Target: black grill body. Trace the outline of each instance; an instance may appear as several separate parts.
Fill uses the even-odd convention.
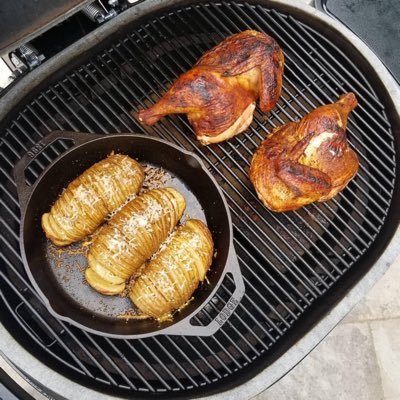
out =
[[[75,381],[112,395],[165,398],[206,396],[232,388],[246,381],[274,362],[325,317],[373,266],[395,233],[399,220],[400,193],[396,165],[399,152],[399,120],[393,103],[378,75],[358,51],[339,33],[293,7],[277,2],[169,2],[149,1],[137,7],[137,14],[121,20],[121,28],[112,35],[97,34],[92,40],[93,45],[85,52],[76,48],[42,74],[17,104],[8,104],[10,110],[0,125],[1,231],[0,310],[2,322],[19,342],[47,365]],[[246,287],[246,294],[228,322],[213,336],[207,338],[163,336],[134,340],[118,340],[92,335],[53,318],[48,314],[25,276],[19,252],[19,208],[12,172],[16,161],[42,137],[55,129],[104,133],[137,132],[163,138],[198,154],[220,185],[230,207],[234,229],[234,241]],[[284,49],[286,63],[282,96],[276,108],[269,114],[257,113],[249,130],[229,141],[215,146],[199,147],[187,119],[179,116],[167,117],[151,128],[144,127],[129,113],[157,100],[177,76],[191,67],[199,56],[227,36],[245,29],[262,30],[274,37]],[[350,117],[348,129],[349,140],[360,157],[360,172],[345,190],[329,202],[311,205],[295,212],[276,214],[267,211],[258,200],[247,175],[251,157],[261,140],[275,127],[292,120],[297,120],[316,107],[336,100],[339,95],[350,90],[356,94],[360,104]],[[228,277],[212,300],[197,317],[203,325],[218,314],[233,291],[233,281]],[[29,166],[29,180],[34,181],[45,167],[60,155],[69,144],[60,140]]]

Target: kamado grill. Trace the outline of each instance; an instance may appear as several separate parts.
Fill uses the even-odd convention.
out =
[[[39,391],[51,398],[209,398],[249,398],[274,383],[315,347],[394,261],[399,232],[400,203],[399,176],[396,172],[400,148],[399,89],[393,78],[368,48],[347,29],[308,6],[295,5],[288,1],[205,2],[147,0],[132,7],[56,55],[15,84],[1,100],[0,151],[1,195],[1,266],[0,271],[1,351],[21,375]],[[212,336],[161,335],[138,339],[117,339],[90,333],[51,316],[25,274],[19,245],[20,209],[13,173],[16,163],[28,151],[32,159],[26,170],[26,182],[33,185],[44,170],[73,145],[73,140],[61,139],[44,148],[41,143],[46,135],[55,130],[108,134],[132,132],[162,138],[197,155],[217,181],[229,206],[233,225],[234,243],[245,285],[245,293],[238,305],[230,298],[236,287],[232,276],[228,273],[212,300],[190,321],[195,325],[205,326],[216,319],[221,326]],[[247,29],[263,31],[276,38],[286,54],[283,91],[277,107],[267,115],[256,111],[253,123],[247,132],[221,144],[203,147],[196,142],[192,129],[185,118],[179,116],[167,117],[152,127],[143,127],[130,112],[154,103],[181,73],[189,69],[200,55],[229,35]],[[290,213],[270,213],[259,201],[248,178],[249,162],[260,141],[275,127],[300,118],[318,106],[335,101],[339,95],[350,90],[356,94],[360,104],[349,118],[348,137],[360,160],[360,171],[344,191],[326,203],[316,203]]]

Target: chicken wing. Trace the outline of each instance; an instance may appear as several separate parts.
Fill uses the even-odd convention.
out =
[[[139,111],[139,120],[144,124],[153,125],[161,118],[169,114],[185,113],[195,132],[198,140],[203,144],[217,143],[226,140],[243,131],[251,124],[257,99],[260,98],[260,109],[266,113],[273,108],[278,100],[281,91],[284,59],[282,50],[273,38],[263,33],[249,30],[229,37],[203,55],[197,62],[192,69],[181,75],[162,98],[155,104],[148,109]]]
[[[285,211],[294,210],[311,202],[329,200],[345,187],[357,172],[359,164],[357,156],[347,143],[346,132],[348,114],[358,105],[354,93],[348,93],[341,96],[337,102],[317,108],[296,123],[292,122],[276,129],[261,143],[252,160],[249,175],[259,197],[267,207],[273,211]]]

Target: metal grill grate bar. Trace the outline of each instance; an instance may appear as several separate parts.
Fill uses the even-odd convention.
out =
[[[97,342],[98,338],[94,336],[93,337],[85,331],[82,331],[83,334],[99,353],[107,362],[118,374],[126,383],[128,387],[135,390],[137,388],[134,384],[114,361],[102,348]],[[153,387],[139,374],[138,375],[144,384],[153,392],[155,391]]]
[[[19,153],[9,141],[5,138],[3,142],[13,154],[15,157],[15,159],[18,159],[19,155]],[[20,145],[17,140],[18,146],[19,144],[22,148],[21,154],[27,151],[29,149],[23,145]],[[15,161],[13,162],[7,159],[11,166],[14,165]],[[10,131],[8,128],[7,132],[10,133]]]
[[[227,323],[230,329],[233,329],[238,335],[244,341],[248,347],[252,351],[259,357],[260,353],[250,342],[246,337],[242,335],[233,323],[228,319]],[[251,332],[251,336],[256,339],[257,343],[262,345],[265,343],[252,332],[247,323],[241,318],[239,314],[235,314],[236,318],[243,327],[247,329],[248,332]],[[234,347],[248,362],[252,362],[250,358],[239,346],[235,344]],[[217,291],[216,298],[222,302],[223,300]],[[223,331],[224,335],[226,335],[225,331]],[[225,292],[227,290],[224,288]],[[233,341],[229,340],[231,343]],[[233,283],[233,280],[230,282]]]
[[[112,348],[117,355],[118,355],[119,359],[123,360],[125,363],[134,374],[140,378],[142,382],[144,382],[148,389],[152,392],[156,391],[154,387],[150,384],[148,379],[141,373],[138,370],[133,364],[129,358],[118,348],[116,344],[121,342],[116,340],[115,343],[106,337],[105,342]],[[128,341],[123,341],[142,362],[144,361],[147,368],[151,369],[154,375],[159,379],[160,379],[162,383],[166,385],[166,387],[170,390],[171,388],[161,377],[157,372],[153,370],[151,366],[135,349]],[[102,354],[107,354],[102,348]]]
[[[246,354],[231,338],[225,331],[221,331],[215,336],[219,335],[225,338],[232,346],[232,347],[248,361],[250,361],[249,357]],[[234,365],[235,364],[239,369],[243,368],[239,361],[230,353],[227,348],[218,342],[223,353],[225,353]],[[211,314],[204,308],[203,312],[208,318],[210,322],[213,320]],[[208,306],[212,307],[214,311],[220,312],[211,301]],[[194,321],[201,324],[201,321],[199,317],[194,317]],[[230,324],[230,328],[237,333],[239,332],[235,327]]]
[[[30,128],[35,135],[36,133],[37,138],[43,138],[44,136],[42,132],[40,132],[36,125],[28,118],[26,116],[26,112],[21,112],[20,115],[22,120],[29,125],[29,130]],[[11,122],[18,127],[16,119]],[[58,156],[61,154],[59,153],[56,155]],[[33,134],[32,137],[35,137]]]
[[[97,118],[95,118],[96,123],[103,133],[108,133],[108,131],[105,127],[103,123],[99,121],[101,121],[99,117],[101,116],[101,118],[105,120],[108,124],[112,126],[112,128],[118,132],[120,132],[111,121],[108,117],[107,114],[102,113],[101,109],[91,100],[88,97],[85,93],[81,90],[79,85],[77,85],[73,78],[74,74],[72,75],[67,77],[68,82],[69,82],[73,85],[74,89],[78,91],[80,95],[84,98],[97,113]],[[86,107],[82,105],[82,108],[87,112]],[[110,111],[109,109],[108,107],[108,111]],[[104,104],[103,101],[102,104]]]
[[[255,354],[261,354],[263,350],[267,350],[277,341],[269,336],[271,336],[269,332],[266,333],[266,335],[270,340],[267,345],[265,337],[260,337],[258,333],[253,332],[254,328],[251,328],[249,332],[251,332],[253,338],[256,338],[257,342],[263,349],[261,352],[256,351]],[[249,318],[251,322],[255,324],[255,327],[265,333],[265,328],[248,310],[242,303],[239,307],[242,314],[243,313],[244,317]],[[240,321],[239,314],[234,314],[231,318],[235,318]],[[249,327],[249,325],[244,322],[244,327]]]
[[[185,368],[183,368],[181,364],[173,357],[171,355],[160,342],[156,336],[155,338],[153,338],[152,342],[157,344],[157,349],[168,358],[170,362],[172,362],[175,367],[180,370],[180,371],[191,383],[194,387],[199,387],[199,385],[193,377],[187,372]],[[150,347],[146,346],[144,341],[142,344],[148,348],[150,349]],[[182,385],[179,380],[179,386],[181,386]]]
[[[47,117],[53,123],[54,129],[62,130],[63,128],[61,124],[54,118],[52,113],[50,113],[44,105],[42,99],[43,99],[43,95],[41,94],[39,97],[38,95],[38,99],[33,102],[33,104],[39,107],[41,111],[45,113]]]
[[[192,360],[185,352],[183,352],[179,345],[176,344],[171,337],[167,336],[165,338],[168,342],[170,344],[174,347],[174,351],[178,352],[185,360],[195,370],[197,374],[203,378],[205,382],[209,383],[210,385],[211,381],[203,372]]]
[[[49,105],[51,105],[56,112],[57,113],[65,120],[68,121],[72,129],[76,131],[78,130],[78,127],[73,122],[69,121],[68,120],[65,113],[48,97],[46,93],[42,92],[42,95]]]
[[[211,13],[207,6],[201,5],[200,6],[207,14],[213,20],[229,34],[238,33],[241,29],[230,18],[229,22],[234,28],[234,30],[229,29],[222,21],[224,15],[221,14],[219,8],[214,5],[216,4],[210,3],[214,10],[220,14],[221,19],[217,19],[215,15]],[[275,37],[280,37],[280,41],[289,49],[295,52],[296,56],[307,65],[302,56],[291,47],[282,37],[278,32],[273,29],[270,25],[266,25],[265,20],[261,19],[259,15],[255,13],[253,8],[250,8],[253,14],[252,23],[261,31],[264,29],[256,23],[255,20],[259,20],[267,30],[272,32]],[[310,85],[320,92],[329,103],[332,100],[311,80],[309,78],[289,54],[286,54],[286,69],[290,71],[294,67],[299,74],[309,81]],[[244,13],[242,9],[235,4],[232,4],[231,12],[244,24],[247,29],[251,29],[250,25],[241,18],[233,9],[238,10]],[[300,80],[305,87],[306,86],[321,106],[324,102],[319,96],[312,92],[310,87],[297,75],[296,77]],[[385,164],[383,164],[373,151],[370,156],[374,157],[378,164],[389,173],[394,174]],[[376,172],[382,175],[382,179],[388,180],[374,164],[370,163],[371,168],[376,168]],[[349,127],[348,130],[353,136],[355,140],[359,141],[358,137],[354,133]],[[262,11],[266,18],[271,19],[268,13],[264,10]],[[361,152],[359,156],[369,163],[365,158]],[[208,21],[211,26],[218,31],[215,26]],[[363,138],[369,140],[368,135],[364,135]],[[317,105],[313,104],[313,108],[317,108]],[[363,170],[363,164],[359,165]],[[393,164],[393,159],[389,161]],[[200,14],[204,18],[204,14]],[[382,151],[380,147],[378,151]]]
[[[79,121],[84,128],[89,132],[93,133],[94,132],[89,129],[88,129],[84,121],[74,109],[70,106],[68,102],[63,102],[63,100],[60,94],[53,88],[51,88],[50,91],[58,100],[64,104],[67,109],[75,119]],[[71,124],[72,128],[77,131],[80,130],[75,124]]]
[[[339,82],[328,68],[317,62],[306,49],[308,47],[311,51],[312,49],[310,45],[299,33],[294,27],[289,24],[278,14],[272,11],[269,21],[282,31],[286,31],[286,34],[289,38],[289,32],[293,32],[299,43],[300,41],[304,45],[302,53],[307,59],[302,58],[302,61],[307,62],[310,67],[310,63],[314,64],[318,67],[331,79],[336,82],[341,89],[344,90],[344,85]],[[385,132],[386,139],[390,138],[389,134],[386,130],[387,126],[383,127],[379,120],[383,118],[375,108],[371,108],[374,112],[374,116],[371,115],[366,106],[369,106],[369,102],[361,95],[358,96],[362,101],[359,107],[363,114],[373,119],[377,127]],[[322,79],[327,88],[334,96],[338,97],[342,93],[337,91],[337,90]],[[392,149],[383,138],[374,131],[380,143],[390,151]],[[354,115],[358,116],[362,122],[366,122],[360,111],[356,109],[354,111]],[[311,66],[310,69],[313,73],[318,74]],[[283,25],[278,25],[278,20]],[[393,163],[393,159],[389,161]],[[324,58],[320,59],[324,61]],[[384,153],[385,157],[386,153]]]
[[[308,264],[304,264],[317,279],[320,279],[318,275],[314,273],[312,269]],[[236,188],[232,186],[230,182],[226,182],[232,187],[230,188],[236,192],[236,194],[237,194],[243,198],[243,196],[238,192]],[[162,61],[164,67],[170,69],[171,73],[176,77],[179,76],[171,70],[167,64],[165,64],[161,59],[161,63]],[[188,125],[186,121],[181,118],[180,117],[181,122],[186,126],[188,130],[191,130],[190,126]],[[300,271],[299,272],[302,276],[305,281],[309,279]],[[219,158],[213,150],[209,150],[217,159]],[[225,166],[226,166],[226,170],[229,171],[230,170],[222,160],[219,162]],[[171,57],[169,57],[170,60],[176,64],[176,60]],[[223,147],[219,145],[219,149],[223,151],[224,151]],[[192,143],[191,139],[189,139],[194,148],[196,148],[194,143]],[[243,185],[242,181],[238,179],[238,182],[242,185]],[[246,219],[249,219],[249,215],[245,214]],[[259,235],[258,238],[262,241],[260,242],[264,242]],[[161,84],[161,81],[160,84],[163,88],[165,90],[165,86]],[[308,281],[311,286],[315,286],[310,282],[312,281]],[[230,199],[230,196],[227,192],[226,194]],[[220,173],[220,171],[216,169],[216,172]],[[297,269],[297,266],[294,265],[294,268]],[[287,258],[285,254],[282,255],[286,258]],[[153,37],[152,39],[156,43],[157,43],[154,39]],[[236,215],[241,219],[237,213]],[[169,82],[172,83],[171,79]],[[182,66],[180,68],[183,70]],[[279,251],[279,248],[276,249]],[[150,34],[147,30],[148,32],[150,37]],[[184,135],[183,131],[182,134]],[[258,226],[257,227],[259,230]]]
[[[336,217],[341,224],[353,234],[355,238],[358,238],[356,240],[360,241],[363,246],[368,247],[368,243],[364,241],[364,240],[361,235],[362,234],[357,234],[357,232],[353,229],[351,225],[345,222],[342,217],[337,215]],[[360,233],[364,234],[370,241],[374,239],[373,238],[369,232],[365,229],[363,225],[360,224],[357,220],[353,218],[350,222],[355,225],[361,232]],[[332,213],[334,213],[334,211],[330,205],[328,204],[323,205]],[[347,218],[352,218],[348,211],[344,209],[343,208],[343,213],[345,214]],[[359,249],[357,250],[361,253],[362,251]],[[376,233],[376,226],[374,230]],[[337,202],[336,200],[336,204],[337,206]],[[354,245],[354,241],[352,244]]]
[[[208,23],[209,23],[213,29],[217,31],[218,29],[212,24],[207,20],[204,21]],[[313,107],[313,108],[318,107],[313,103],[311,103]],[[381,222],[379,218],[375,215],[378,221]],[[204,18],[203,14],[200,14],[200,16]],[[234,33],[232,32],[228,30],[228,33]],[[308,112],[308,110],[304,109],[305,112]],[[276,127],[276,125],[272,124],[273,127]],[[382,189],[382,187],[380,184],[380,188]],[[381,209],[381,211],[385,212],[385,211]],[[217,41],[213,41],[216,43],[217,43]],[[300,116],[300,114],[296,115],[299,116]],[[255,120],[257,120],[256,117]],[[288,79],[287,77],[286,79]],[[222,36],[221,37],[222,39]],[[281,121],[282,123],[282,120]]]
[[[350,252],[348,248],[343,245],[334,235],[331,229],[326,228],[320,221],[316,220],[315,222],[324,233],[332,241],[338,246],[340,247],[342,251],[354,261],[356,260],[356,257]],[[355,248],[359,254],[362,254],[362,250],[356,245],[352,239],[348,237],[344,232],[341,238],[345,239],[349,247]],[[340,230],[334,221],[331,221],[331,226],[338,231]],[[337,252],[338,259],[344,264],[346,264],[342,256]],[[306,222],[299,212],[296,212],[296,213],[301,221]],[[332,249],[324,239],[320,240],[325,244],[328,249]],[[311,217],[313,215],[310,210],[306,209],[304,211]],[[337,273],[341,273],[337,266],[333,266]],[[312,204],[312,208],[319,211],[318,207]],[[314,230],[312,227],[311,229],[313,232]]]
[[[282,333],[279,328],[278,329],[272,321],[269,321],[275,329],[277,329],[279,333]],[[100,84],[97,79],[94,78],[93,75],[91,75],[95,80],[98,85],[100,85]],[[223,351],[225,351],[223,346],[220,346]],[[121,105],[117,103],[120,108],[121,106]],[[110,82],[113,87],[114,85]],[[96,67],[94,63],[92,64]],[[114,97],[113,100],[115,101]],[[95,69],[98,70],[98,68]]]
[[[184,343],[190,347],[194,354],[196,354],[197,358],[203,361],[207,366],[213,373],[217,378],[221,379],[223,377],[222,376],[213,366],[208,360],[209,359],[205,358],[204,357],[200,352],[191,342],[188,338],[184,337],[183,338]],[[212,351],[211,353],[213,355],[214,355]]]
[[[285,320],[275,309],[268,301],[264,296],[260,296],[260,300],[265,303],[266,307],[266,309],[270,310],[270,314],[272,314],[276,316],[280,321],[286,325],[288,324]],[[275,322],[265,313],[259,308],[260,312],[261,312],[263,317],[268,323],[278,334],[282,334],[282,331],[278,325],[279,325],[279,323],[275,324]],[[255,289],[253,285],[252,286],[248,280],[246,283],[246,278],[244,278],[245,282],[249,288],[257,292],[259,292]],[[269,332],[266,330],[263,331],[269,336]],[[270,339],[274,341],[274,339],[271,335]],[[238,257],[240,261],[244,261],[239,257]],[[254,302],[254,306],[257,307],[256,305]]]
[[[323,295],[357,262],[377,237],[386,218],[393,191],[395,172],[393,138],[384,107],[370,83],[350,58],[318,32],[292,17],[261,7],[231,2],[190,5],[152,18],[126,36],[87,60],[41,92],[16,115],[0,139],[0,175],[1,179],[0,222],[4,228],[0,239],[6,244],[2,247],[0,277],[4,282],[0,294],[11,315],[17,312],[7,301],[8,293],[16,298],[15,304],[30,304],[32,298],[39,300],[21,273],[22,265],[18,249],[19,214],[14,181],[10,172],[21,155],[47,133],[56,129],[105,133],[133,131],[160,137],[196,152],[219,182],[229,204],[234,224],[235,244],[246,287],[246,295],[226,324],[212,338],[163,337],[126,341],[99,338],[55,320],[42,309],[33,314],[46,329],[50,326],[48,347],[16,317],[18,323],[37,346],[78,374],[106,386],[152,397],[156,394],[167,397],[172,393],[212,387],[244,372],[253,361],[278,352],[280,338],[295,328],[310,307],[316,307]],[[177,77],[192,66],[199,56],[226,36],[247,28],[266,30],[282,44],[286,55],[286,66],[282,96],[276,108],[266,117],[257,110],[248,131],[223,144],[200,148],[185,117],[169,117],[150,128],[141,125],[130,112],[153,104]],[[273,128],[302,117],[312,109],[335,98],[345,90],[354,90],[361,102],[349,123],[350,138],[360,157],[361,167],[356,179],[339,195],[327,203],[314,204],[296,212],[279,214],[269,212],[260,203],[248,179],[248,169],[252,155],[260,142]],[[193,320],[202,326],[218,314],[232,293],[234,283],[229,274],[212,300]],[[27,172],[27,181],[35,180],[47,165],[69,146],[61,141],[31,164]]]
[[[226,340],[231,343],[234,347],[238,347],[233,343],[232,344],[230,337],[223,331],[221,331],[216,334],[213,338],[218,345],[220,352],[225,354],[237,368],[241,369],[243,367],[242,366],[239,361],[230,353],[226,347],[222,345],[220,341],[218,340],[218,336],[224,336]],[[211,322],[213,319],[209,312],[208,312],[206,308],[202,310],[202,314],[207,316],[209,322]],[[192,320],[200,325],[202,325],[202,323],[201,319],[197,316],[195,316]],[[211,301],[208,306],[212,308],[218,312],[218,310]],[[232,373],[232,369],[231,371],[230,368],[228,372]],[[210,351],[212,350],[209,347]],[[221,361],[223,360],[218,359]],[[226,364],[225,362],[222,363]]]
[[[337,47],[337,52],[341,54],[339,55],[352,65],[353,70],[357,71],[357,79],[345,68],[321,44],[316,38],[321,38],[320,32],[312,29],[312,35],[306,30],[303,24],[288,16],[288,20],[295,25],[297,29],[301,30],[302,35],[298,35],[299,38],[303,38],[303,44],[307,45],[310,49],[311,42],[323,55],[319,60],[336,78],[336,82],[340,82],[344,77],[350,89],[359,92],[361,99],[365,102],[368,107],[368,110],[374,114],[374,118],[378,118],[388,129],[390,125],[387,120],[377,110],[384,111],[384,106],[374,94],[371,86],[364,79],[363,75],[354,63]],[[303,37],[307,37],[309,42],[305,41]],[[364,86],[359,80],[364,80]],[[359,89],[354,89],[356,85]],[[368,95],[368,99],[364,97]]]
[[[148,354],[150,354],[153,359],[157,361],[157,365],[161,366],[162,370],[169,376],[170,376],[179,387],[184,390],[185,388],[178,378],[174,375],[170,369],[168,369],[160,359],[143,340],[139,340],[140,344],[144,347]],[[126,344],[131,348],[133,347],[131,343],[129,341],[125,341]],[[171,391],[173,389],[167,384],[169,383],[165,382],[165,386],[170,388]],[[156,372],[153,367],[152,369],[156,374]],[[175,361],[172,358],[171,361]],[[164,381],[162,378],[160,380]],[[190,378],[190,375],[187,376]],[[178,365],[180,364],[175,364]]]
[[[83,93],[79,85],[82,84],[86,88],[93,98],[103,105],[110,115],[117,119],[119,123],[123,125],[125,129],[129,129],[125,123],[115,112],[109,103],[103,99],[103,97],[98,94],[88,83],[84,76],[83,77],[79,71],[75,70],[74,75],[69,78],[70,81],[73,81],[75,76],[79,82],[74,81],[74,85],[80,93]],[[122,131],[120,127],[116,122],[109,118],[104,113],[104,117],[107,121],[112,127],[115,132],[121,133]],[[108,92],[105,93],[109,96]]]
[[[82,362],[77,357],[74,353],[70,351],[63,341],[60,338],[57,334],[47,322],[36,310],[23,296],[12,283],[6,275],[0,270],[0,276],[4,282],[8,284],[8,285],[19,298],[25,305],[29,310],[46,328],[50,332],[52,336],[57,342],[68,354],[71,358],[80,368],[75,367],[75,370],[79,372],[84,371],[87,375],[92,376],[92,375]],[[7,261],[0,253],[0,255],[5,262]],[[5,238],[1,235],[1,239],[5,242]],[[3,294],[2,289],[0,294]]]
[[[66,92],[78,107],[78,109],[84,112],[86,116],[98,126],[100,131],[102,131],[102,133],[107,133],[107,132],[103,125],[99,123],[98,119],[96,119],[90,111],[79,102],[76,98],[69,90],[65,84],[64,82],[59,82],[59,86]],[[82,120],[82,123],[85,130],[91,133],[94,133],[95,131],[86,121]]]
[[[23,146],[21,146],[23,150],[22,152],[18,152],[7,139],[4,139],[3,144],[13,153],[14,157],[14,162],[7,157],[3,157],[3,158],[10,166],[14,166],[16,159],[17,161],[20,157],[20,153],[25,153],[28,149]],[[32,165],[29,165],[27,169],[32,174],[37,176],[37,174]],[[11,177],[8,173],[4,173],[4,175],[6,175],[8,179],[13,180]],[[13,132],[9,128],[7,131],[9,134]],[[43,164],[39,162],[40,167],[44,167]]]
[[[240,28],[231,21],[233,20],[229,20],[229,23],[234,26],[234,30],[229,29],[223,24],[221,20],[223,16],[221,14],[221,19],[217,19],[208,9],[205,5],[201,7],[207,12],[209,16],[229,34],[231,34],[240,31]],[[298,72],[302,75],[308,80],[308,77],[299,67],[295,61],[288,55],[286,55],[286,60],[291,62],[290,66],[296,68]],[[266,29],[271,31],[276,37],[282,37],[275,30],[265,24],[265,21],[260,18],[256,13],[253,17],[258,19],[264,25]],[[313,97],[317,99],[319,104],[324,104],[324,101],[318,96],[313,93]],[[250,26],[241,18],[235,13],[236,16],[240,19],[247,29],[250,29]],[[321,89],[311,80],[309,80],[310,84],[316,88],[317,91]],[[289,48],[293,50],[284,39],[280,40]],[[305,82],[300,80],[298,74],[297,77],[305,87],[309,87]],[[330,101],[329,97],[325,93],[321,91],[321,94],[325,96],[328,101]],[[241,8],[234,5],[232,6],[243,12]],[[258,29],[261,30],[263,29],[259,25],[255,24]],[[304,63],[304,59],[296,53],[296,54]],[[213,28],[216,29],[215,25],[212,24],[208,21]],[[289,69],[288,63],[286,63],[286,69]],[[267,12],[264,12],[265,15],[269,17]],[[317,107],[317,105],[313,104],[313,108]],[[387,178],[382,174],[383,179]],[[387,166],[383,165],[384,169]],[[254,14],[254,9],[251,9],[253,12]],[[203,14],[199,14],[203,16],[203,20],[204,18]],[[375,155],[373,152],[372,154],[374,157]],[[350,128],[348,132],[351,132]],[[213,7],[215,8],[215,4]]]
[[[20,129],[26,139],[29,140],[31,146],[35,144],[35,142],[32,137],[31,138],[23,128],[15,121],[15,125]],[[25,153],[27,151],[29,147],[27,148],[25,144],[17,137],[11,134],[11,138],[16,142],[17,142],[20,147],[24,149]],[[10,129],[7,129],[7,131],[10,135]]]
[[[270,268],[284,281],[307,305],[311,305],[310,300],[307,299],[291,281],[279,268]],[[245,242],[251,248],[252,252],[251,254],[256,254],[263,259],[263,254],[258,248],[254,248],[251,241],[239,231],[236,232],[236,235],[242,240],[238,241],[235,240],[235,243],[241,244]],[[261,271],[268,276],[268,271],[265,267]],[[270,265],[269,260],[265,260],[267,261],[266,265]],[[267,246],[266,250],[270,251],[271,249]]]
[[[217,361],[217,362],[226,372],[231,374],[232,373],[232,369],[222,360],[218,353],[215,353],[212,349],[208,344],[206,340],[201,337],[197,337],[195,338],[191,338],[187,339],[188,341],[192,340],[202,344],[207,351],[208,354],[211,354],[213,359]],[[222,346],[218,341],[215,336],[209,338],[216,342],[219,346],[218,347],[224,351],[223,347]],[[207,360],[206,359],[202,354],[201,357],[203,360]]]
[[[252,276],[255,280],[259,282],[268,293],[290,314],[291,314],[294,319],[296,319],[296,315],[286,306],[284,301],[280,299],[280,297],[269,287],[272,286],[280,290],[285,298],[287,298],[300,312],[304,312],[304,308],[295,300],[288,293],[267,270],[262,267],[262,266],[250,252],[242,245],[240,241],[235,241],[237,247],[253,262],[252,266],[256,266],[262,271],[263,271],[267,278],[267,282],[272,282],[268,286],[265,281],[257,274],[254,271],[254,267],[250,267],[247,263],[243,262],[246,267],[246,272]]]
[[[44,318],[33,309],[28,301],[21,294],[17,293],[12,282],[5,278],[0,270],[0,274],[4,280],[12,290],[14,290],[24,304],[28,307],[35,317],[39,319],[52,335],[59,343],[62,348],[75,360],[76,357],[64,343],[61,339],[44,319]],[[56,322],[61,326],[63,331],[68,334],[79,347],[89,358],[104,375],[109,381],[116,385],[117,383],[107,371],[87,349],[65,324],[61,320]],[[25,286],[29,287],[27,282],[9,261],[4,255],[0,253],[1,258]],[[79,365],[82,369],[75,368],[76,371],[87,375],[93,377],[92,373],[86,369],[86,367],[77,359]],[[20,260],[20,255],[15,252],[13,248],[3,236],[0,237],[3,241],[12,252],[14,256]],[[30,291],[37,301],[41,303],[41,300],[35,291]],[[34,338],[31,331],[22,325],[21,325],[30,336]],[[44,347],[45,350],[49,352],[48,348]],[[61,361],[65,363],[64,359],[59,361]],[[36,337],[34,341],[37,341]]]
[[[162,137],[172,140],[179,144],[180,144],[175,137],[171,136],[168,131],[168,127],[164,127],[169,136],[166,136],[157,130],[159,128],[153,127],[158,133],[162,134]],[[229,171],[229,167],[223,162],[213,150],[210,150],[213,156],[220,160],[220,164],[224,165],[226,167],[226,171]],[[194,142],[190,139],[188,139],[190,143],[194,147],[195,151],[202,155],[204,154],[196,147]],[[211,165],[214,171],[219,174],[223,179],[225,174],[222,174],[220,170],[215,167],[217,166]],[[227,182],[230,187],[237,195],[241,195],[233,185],[229,181]],[[185,133],[181,131],[175,123],[171,121],[175,129],[179,129],[183,137]],[[230,194],[223,189],[226,196],[234,202]],[[271,243],[278,252],[280,251],[277,245],[273,242]],[[158,80],[159,85],[163,88],[163,84]],[[164,122],[161,121],[159,125],[164,126]],[[142,54],[145,59],[147,60],[146,54]],[[135,50],[142,51],[142,50],[136,47]],[[188,127],[186,128],[190,129],[184,121],[182,122]],[[139,71],[135,70],[135,72],[139,74]],[[239,217],[242,222],[244,220]],[[311,282],[309,282],[311,286],[313,286]],[[133,40],[129,40],[133,43]],[[296,268],[296,266],[293,267]]]

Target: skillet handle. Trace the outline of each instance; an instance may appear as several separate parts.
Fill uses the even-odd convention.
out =
[[[191,324],[190,321],[193,316],[186,318],[183,320],[162,331],[162,334],[185,336],[210,336],[216,333],[232,314],[239,304],[245,292],[245,287],[237,256],[233,245],[231,245],[229,252],[227,263],[228,266],[225,275],[230,272],[233,277],[235,285],[235,289],[229,300],[226,303],[224,307],[215,319],[205,326],[196,326]]]
[[[74,146],[85,143],[99,136],[95,134],[81,133],[70,131],[53,131],[44,137],[22,156],[21,158],[16,164],[13,172],[19,201],[21,210],[24,210],[30,195],[33,190],[34,185],[28,185],[26,181],[25,172],[26,169],[33,160],[38,156],[49,146],[56,141],[64,139],[71,140],[74,142]],[[48,169],[47,168],[40,174],[42,174]]]

